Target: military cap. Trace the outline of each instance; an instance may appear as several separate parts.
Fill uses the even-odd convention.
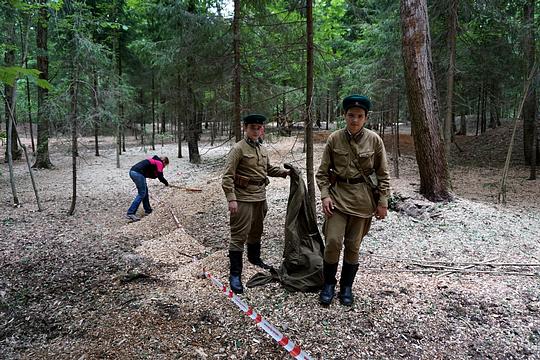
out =
[[[266,118],[264,115],[258,114],[248,114],[250,115],[246,115],[243,119],[243,123],[247,125],[248,124],[264,124],[266,120]]]
[[[354,107],[359,107],[363,109],[367,112],[369,111],[371,107],[371,103],[368,97],[362,95],[358,95],[354,94],[346,97],[343,100],[343,110],[346,112],[349,108]]]

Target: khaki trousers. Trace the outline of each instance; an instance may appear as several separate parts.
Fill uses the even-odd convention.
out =
[[[253,244],[260,243],[263,230],[263,222],[267,212],[267,203],[265,199],[264,201],[254,202],[246,202],[238,201],[238,211],[235,215],[230,214],[230,220],[231,238],[229,246],[229,251],[243,251],[245,243]]]
[[[334,264],[338,262],[343,244],[344,246],[344,262],[351,264],[358,264],[360,246],[363,238],[368,233],[371,224],[372,218],[363,218],[345,214],[334,208],[332,217],[327,218],[324,224],[323,231],[325,238],[325,245],[324,260],[330,264]]]

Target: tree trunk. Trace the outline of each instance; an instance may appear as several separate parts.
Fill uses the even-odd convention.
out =
[[[28,77],[26,77],[26,86],[27,100],[28,122],[31,140],[32,153],[35,153],[35,147],[33,129],[32,111],[31,106],[31,102],[30,85]],[[26,58],[25,63],[25,68],[28,69],[28,63]]]
[[[99,149],[99,142],[98,138],[99,134],[100,112],[99,107],[99,79],[96,71],[94,68],[93,75],[93,90],[94,88],[93,94],[94,116],[93,115],[94,134],[95,156],[100,156]]]
[[[448,40],[449,62],[447,78],[446,114],[444,126],[445,151],[448,157],[450,154],[452,139],[452,125],[453,103],[454,80],[456,57],[456,46],[457,26],[457,22],[458,0],[450,0],[450,11],[448,31]]]
[[[240,57],[240,0],[234,0],[233,36],[234,63],[233,85],[234,93],[234,102],[233,119],[234,133],[236,142],[241,141],[241,126],[240,122],[241,102],[241,80]]]
[[[327,89],[325,102],[326,104],[326,122],[325,129],[328,130],[329,128],[329,124],[331,116],[330,113],[331,106],[330,103],[331,102],[330,97],[330,91],[331,90]]]
[[[78,153],[77,140],[77,136],[78,120],[77,122],[78,113],[77,115],[78,77],[77,64],[73,64],[72,83],[70,88],[71,106],[70,112],[71,124],[72,127],[71,132],[72,149],[71,153],[72,157],[72,199],[70,209],[67,215],[73,215],[75,210],[77,195],[77,159]]]
[[[444,201],[452,199],[449,191],[450,181],[444,147],[439,131],[439,112],[432,66],[431,43],[426,0],[401,0],[401,20],[403,39],[402,47],[408,98],[409,110],[411,115],[416,154],[420,177],[420,193],[432,201]]]
[[[307,70],[306,109],[305,132],[306,156],[306,172],[307,180],[308,202],[312,212],[315,213],[316,207],[315,195],[314,174],[313,143],[313,79],[314,75],[313,42],[313,4],[312,0],[306,0],[306,13],[307,55],[307,62],[306,66]]]
[[[394,117],[395,125],[395,134],[393,142],[393,154],[394,176],[399,179],[399,162],[400,152],[399,143],[400,139],[399,128],[400,98],[400,94],[401,93],[397,92],[396,102],[395,119]]]
[[[119,104],[119,110],[118,145],[119,148],[117,153],[121,154],[126,151],[125,146],[125,135],[124,112],[124,105],[122,95],[121,96]],[[122,86],[122,79],[123,73],[121,52],[120,35],[121,37],[119,30],[116,35],[116,49],[118,72],[118,77],[119,85]]]
[[[481,112],[481,122],[480,126],[481,134],[485,133],[487,129],[487,103],[488,91],[489,85],[484,83],[482,95]]]
[[[181,89],[182,89],[181,84],[181,79],[179,74],[177,77],[178,90],[177,111],[177,131],[178,147],[178,151],[177,155],[179,159],[183,157],[182,152],[182,115],[180,114],[183,114],[185,109],[183,105]]]
[[[160,109],[160,132],[161,134],[165,134],[166,130],[166,123],[165,104],[165,96],[162,91],[161,89],[159,93]],[[163,135],[162,137],[162,147],[163,145]]]
[[[198,146],[198,135],[197,131],[198,125],[198,109],[196,104],[194,100],[194,95],[191,87],[187,90],[190,94],[189,99],[192,99],[191,106],[192,111],[188,114],[187,125],[187,136],[189,159],[190,163],[199,164],[200,162],[200,156]]]
[[[460,129],[458,133],[458,135],[463,135],[464,137],[467,133],[467,125],[466,116],[463,112],[460,117]]]
[[[526,97],[523,110],[523,143],[525,163],[527,165],[532,165],[533,152],[535,152],[535,136],[536,118],[538,109],[537,106],[536,87],[532,86]],[[526,33],[524,43],[524,52],[526,64],[525,74],[529,74],[535,63],[535,43],[534,20],[534,0],[528,0],[523,9],[524,13],[524,23],[526,27]],[[540,154],[536,153],[535,156],[537,162],[540,158]]]
[[[481,104],[482,92],[483,84],[481,84],[479,89],[478,96],[477,104],[476,123],[476,129],[475,136],[477,137],[479,134],[480,116],[481,108]]]
[[[15,181],[13,165],[12,146],[13,139],[12,135],[13,133],[12,129],[14,126],[14,114],[8,99],[4,94],[4,99],[6,104],[7,116],[6,132],[7,134],[6,154],[8,165],[10,177],[10,183],[12,191],[13,199],[13,203],[15,207],[20,205],[17,193]]]
[[[144,93],[142,88],[140,89],[139,90],[139,101],[141,108],[140,116],[141,136],[141,145],[144,150],[145,148],[145,135],[146,127],[145,118],[145,114],[144,107],[145,109],[144,98]]]
[[[10,129],[12,142],[6,148],[5,157],[8,161],[8,148],[11,152],[11,159],[16,160],[20,159],[22,155],[21,149],[20,149],[16,140],[17,139],[16,118],[16,81],[12,86],[6,84],[4,88],[5,90],[5,111],[6,129]],[[7,30],[6,38],[9,43],[4,55],[5,65],[9,67],[15,66],[15,20],[13,12],[10,10],[10,14],[6,14]],[[13,115],[14,121],[12,126],[8,126],[11,122],[11,112]]]
[[[52,163],[50,162],[48,141],[49,143],[49,128],[48,92],[47,88],[37,87],[37,94],[38,103],[37,116],[37,145],[36,160],[33,166],[35,168],[44,168],[48,169],[52,168]],[[39,17],[37,23],[37,32],[36,36],[37,50],[37,69],[40,71],[39,78],[48,81],[48,26],[49,14],[47,6],[47,0],[40,0]]]
[[[155,76],[153,70],[152,72],[152,82],[151,80],[152,87],[151,91],[152,105],[152,135],[151,140],[152,150],[155,150]]]
[[[491,129],[495,129],[497,125],[497,108],[496,89],[496,85],[494,81],[492,81],[490,85],[489,100],[489,107],[490,115],[489,128]]]

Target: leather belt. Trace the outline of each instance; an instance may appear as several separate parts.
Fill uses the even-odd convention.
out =
[[[337,182],[351,184],[356,184],[360,183],[365,182],[365,179],[363,177],[357,178],[344,178],[337,176],[336,178]]]
[[[248,183],[252,185],[261,186],[265,184],[266,182],[266,180],[265,179],[257,181],[258,180],[254,180],[250,179]]]

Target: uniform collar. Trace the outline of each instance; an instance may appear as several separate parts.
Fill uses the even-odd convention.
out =
[[[355,134],[353,135],[346,127],[345,129],[345,133],[349,141],[354,140],[355,142],[359,142],[362,137],[364,133],[364,127],[362,127],[362,129]]]
[[[259,147],[262,142],[261,139],[259,139],[256,141],[251,140],[249,137],[245,137],[245,140],[247,144],[253,147]]]

